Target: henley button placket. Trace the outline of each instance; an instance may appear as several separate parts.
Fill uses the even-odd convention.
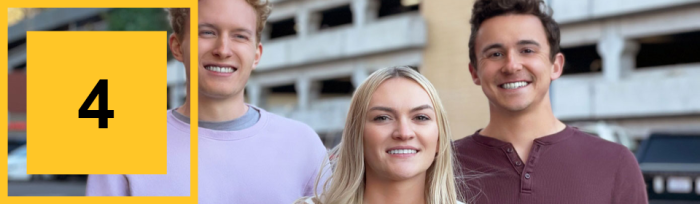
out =
[[[531,174],[535,171],[534,170],[536,164],[539,159],[542,148],[544,148],[544,145],[540,143],[541,144],[535,144],[531,150],[529,158],[527,163],[524,164],[524,166],[521,183],[521,192],[524,193],[528,193],[528,194],[532,193],[532,185],[533,179]],[[519,161],[516,161],[516,165],[518,165]]]
[[[514,169],[517,173],[517,174],[521,175],[523,171],[523,168],[522,163],[519,158],[519,157],[512,146],[507,146],[505,147],[501,147],[502,151],[504,151],[506,156]]]

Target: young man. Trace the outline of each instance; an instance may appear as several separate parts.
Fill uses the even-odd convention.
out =
[[[316,133],[307,125],[267,112],[262,109],[244,103],[244,89],[249,76],[258,63],[263,51],[260,36],[270,9],[268,2],[259,0],[199,0],[198,35],[199,64],[197,68],[199,73],[199,157],[199,203],[291,203],[300,197],[312,195],[316,177],[319,169],[326,156],[326,150]],[[168,112],[168,175],[91,175],[88,184],[87,195],[96,195],[189,196],[189,118],[189,94],[184,105]],[[184,63],[189,74],[190,35],[188,9],[169,9],[171,24],[175,32],[169,40],[171,50],[175,58]]]
[[[550,83],[561,75],[565,57],[559,51],[559,28],[542,0],[477,0],[474,6],[471,20],[472,30],[469,46],[471,63],[469,67],[474,84],[480,85],[489,102],[490,118],[488,125],[471,136],[454,142],[462,172],[476,172],[477,179],[465,181],[463,190],[467,198],[473,198],[478,204],[506,204],[510,203],[529,204],[584,204],[597,203],[633,204],[647,203],[646,189],[641,172],[633,154],[623,146],[600,139],[565,125],[553,115],[549,98]],[[475,177],[474,173],[468,173],[468,177]]]

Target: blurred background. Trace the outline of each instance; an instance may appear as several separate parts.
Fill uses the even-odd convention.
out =
[[[166,12],[161,8],[120,8],[114,9],[100,8],[8,8],[8,16],[8,89],[8,116],[9,120],[8,135],[8,196],[84,196],[87,175],[26,175],[26,69],[27,65],[26,44],[26,31],[166,31],[170,34],[171,30],[166,17]],[[185,80],[184,69],[170,72],[177,68],[168,63],[168,94],[176,90],[182,91],[180,100],[184,100],[184,84]],[[58,137],[70,137],[70,133],[56,133]],[[168,50],[168,61],[172,58]],[[178,89],[171,89],[171,87],[181,87]],[[167,43],[167,39],[163,39],[163,43]],[[168,105],[170,105],[170,94],[169,95]]]
[[[554,18],[560,24],[562,51],[566,57],[564,75],[553,83],[550,90],[550,99],[556,116],[568,124],[607,140],[624,145],[636,154],[645,178],[651,203],[700,203],[700,95],[698,91],[700,75],[700,0],[544,0],[554,11]],[[306,123],[315,129],[328,149],[338,144],[353,91],[371,72],[380,68],[399,65],[413,65],[435,85],[446,108],[451,125],[454,139],[462,138],[485,126],[489,120],[488,102],[480,88],[472,83],[468,70],[468,41],[470,33],[469,21],[473,0],[271,0],[274,8],[263,34],[264,51],[260,64],[251,76],[246,87],[246,101],[271,112]],[[10,147],[22,145],[13,143],[13,138],[25,139],[24,101],[25,35],[26,30],[135,30],[168,29],[162,9],[24,9],[17,21],[10,10],[9,47],[10,99]],[[171,59],[168,64],[168,108],[177,107],[185,101],[184,65]]]

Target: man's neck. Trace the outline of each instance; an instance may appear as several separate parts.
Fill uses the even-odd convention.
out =
[[[241,93],[236,96],[227,98],[212,98],[200,94],[198,102],[198,121],[218,122],[234,120],[244,115],[248,111],[248,107],[244,101],[243,94]],[[176,110],[181,114],[190,117],[190,110],[189,108],[190,100],[187,96],[185,103]]]
[[[404,181],[393,181],[374,179],[369,174],[366,178],[364,193],[364,203],[373,204],[382,203],[421,204],[425,204],[425,173],[415,178],[408,179]]]
[[[540,103],[521,111],[516,112],[508,111],[490,104],[490,120],[488,125],[479,134],[498,139],[502,141],[511,143],[514,147],[523,161],[526,162],[530,150],[535,139],[562,131],[567,126],[554,116],[549,101],[545,99]]]

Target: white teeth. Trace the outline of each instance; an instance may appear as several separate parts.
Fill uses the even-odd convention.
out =
[[[396,150],[391,150],[387,152],[390,154],[413,154],[417,153],[417,150],[409,149],[394,149]]]
[[[522,87],[527,85],[527,82],[522,82],[522,81],[520,82],[516,82],[503,84],[502,87],[502,88],[507,89],[514,89]]]
[[[231,73],[235,70],[233,68],[229,67],[224,67],[210,66],[206,66],[205,69],[216,72],[227,73]]]

